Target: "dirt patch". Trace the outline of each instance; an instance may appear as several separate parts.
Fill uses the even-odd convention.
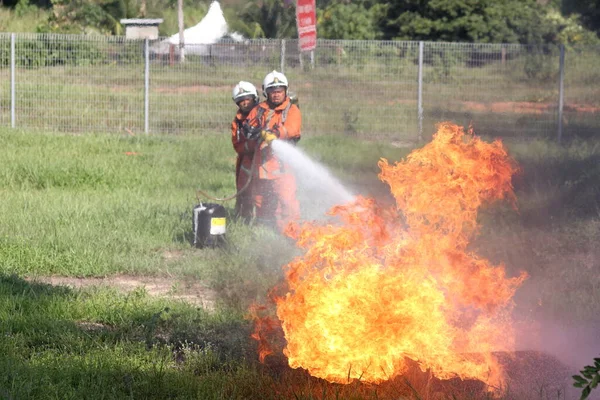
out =
[[[503,102],[481,103],[465,101],[466,102],[461,102],[465,110],[481,112],[503,113],[532,114],[541,114],[553,112],[557,109],[557,105],[554,103],[518,102]],[[596,113],[600,112],[600,107],[584,104],[565,104],[563,109],[567,112],[586,113]]]
[[[112,329],[113,328],[109,325],[100,323],[84,321],[77,321],[76,324],[79,328],[87,332],[92,332],[111,331]]]
[[[116,275],[103,278],[93,277],[84,278],[59,276],[39,277],[28,279],[30,281],[45,283],[55,286],[65,286],[76,289],[85,288],[95,286],[102,286],[115,288],[120,291],[127,293],[139,288],[144,288],[149,295],[184,301],[211,311],[215,309],[216,295],[214,291],[209,288],[203,282],[197,281],[183,280],[166,277],[153,277],[121,275]]]
[[[486,102],[464,101],[454,101],[450,104],[445,104],[440,107],[447,111],[474,112],[501,113],[530,114],[541,114],[552,113],[557,110],[557,104],[553,102],[549,103],[535,102]],[[563,111],[573,113],[591,113],[593,114],[600,113],[600,107],[595,105],[569,103],[563,105]],[[395,100],[388,100],[387,104],[391,106],[398,105],[408,105],[416,107],[418,101],[405,99],[397,99]],[[376,105],[378,101],[370,100],[365,104]],[[437,104],[428,105],[435,108]]]
[[[199,93],[204,94],[214,92],[219,92],[228,93],[232,90],[230,86],[220,86],[198,85],[188,85],[186,86],[165,86],[153,87],[150,89],[154,92],[161,93],[183,94],[188,93]],[[110,90],[115,93],[119,93],[130,92],[135,89],[128,85],[110,85]]]

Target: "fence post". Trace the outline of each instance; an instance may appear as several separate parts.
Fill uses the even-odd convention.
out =
[[[560,46],[559,65],[559,88],[558,111],[558,127],[557,138],[559,144],[562,140],[563,122],[563,117],[564,95],[564,87],[565,53],[565,47],[562,43]]]
[[[285,39],[281,39],[280,61],[280,70],[283,74],[284,72],[285,65],[286,47],[286,43]]]
[[[418,124],[418,141],[420,142],[422,141],[423,123],[423,96],[422,92],[423,88],[423,56],[424,42],[420,40],[419,45],[418,68],[418,94],[417,98]]]
[[[15,78],[15,43],[16,37],[15,33],[11,33],[10,52],[10,80],[11,102],[11,107],[10,111],[11,115],[11,128],[15,128],[16,124],[15,114],[16,98],[15,89],[16,85]]]
[[[147,134],[149,133],[149,80],[150,76],[149,59],[149,39],[145,37],[144,44],[145,63],[144,84],[144,133]]]

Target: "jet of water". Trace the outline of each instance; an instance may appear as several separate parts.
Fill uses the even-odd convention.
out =
[[[292,171],[296,178],[297,188],[297,197],[300,203],[303,218],[314,220],[323,219],[327,210],[333,206],[339,204],[344,204],[352,201],[355,197],[338,179],[334,177],[326,167],[313,160],[292,144],[279,140],[274,140],[271,145],[278,157],[283,160],[291,167]]]

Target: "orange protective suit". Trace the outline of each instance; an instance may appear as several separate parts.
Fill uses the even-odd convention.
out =
[[[248,115],[244,115],[239,109],[236,115],[232,122],[232,141],[234,149],[237,153],[236,168],[236,187],[238,192],[244,188],[250,178],[251,164],[257,143],[257,141],[247,139],[243,133],[242,129],[242,125],[247,119]],[[252,194],[253,188],[252,181],[249,185],[236,199],[235,211],[237,216],[246,219],[252,218],[254,203]]]
[[[276,223],[282,232],[289,222],[298,220],[300,216],[300,209],[296,194],[296,185],[295,178],[285,161],[278,158],[266,143],[262,143],[254,160],[256,164],[254,168],[257,173],[253,187],[253,198],[257,219],[269,223]],[[296,143],[301,138],[301,115],[300,110],[295,104],[291,104],[288,96],[283,103],[272,109],[266,101],[262,102],[249,113],[248,120],[251,125],[279,132],[279,139]],[[283,122],[283,113],[287,113],[285,120]]]

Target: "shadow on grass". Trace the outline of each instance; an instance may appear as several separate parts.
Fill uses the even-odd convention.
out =
[[[8,336],[17,334],[26,337],[28,346],[52,345],[56,341],[60,343],[62,337],[61,333],[68,332],[77,332],[78,328],[73,322],[64,320],[58,316],[42,312],[56,306],[74,300],[74,293],[69,287],[57,287],[43,283],[29,282],[14,275],[0,275],[0,309],[3,315],[0,331]]]
[[[8,354],[0,363],[0,398],[7,399],[159,399],[197,399],[201,400],[222,399],[274,399],[268,377],[247,367],[222,364],[214,368],[205,369],[204,363],[193,365],[173,365],[168,354],[161,358],[157,357],[150,359],[118,359],[119,354],[89,354],[84,357],[60,357],[44,360],[26,360]]]
[[[239,318],[225,314],[212,317],[201,310],[176,306],[170,308],[152,303],[142,293],[112,297],[94,292],[79,292],[66,287],[28,281],[17,276],[0,275],[0,398],[14,399],[87,398],[135,398],[154,399],[177,398],[250,398],[240,393],[256,393],[254,388],[237,375],[253,373],[242,361],[255,352],[250,343],[248,324]],[[263,378],[253,375],[254,387]],[[186,361],[192,354],[195,358],[194,366]]]
[[[4,297],[17,296],[28,296],[40,301],[51,301],[53,297],[59,297],[64,298],[73,295],[73,290],[65,286],[54,286],[50,284],[39,282],[33,282],[27,281],[15,275],[6,275],[0,274],[0,296]]]

